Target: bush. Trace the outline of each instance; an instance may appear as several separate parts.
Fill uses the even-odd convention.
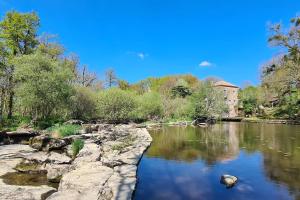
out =
[[[17,116],[13,116],[12,119],[3,118],[0,124],[0,130],[1,130],[3,126],[3,129],[8,129],[6,130],[14,131],[18,129],[20,127],[25,126],[23,125],[28,125],[30,123],[30,119],[29,117]]]
[[[142,120],[142,121],[146,120],[150,120],[157,119],[161,118],[163,114],[163,106],[161,96],[157,93],[149,92],[151,93],[146,93],[143,95],[138,97],[137,100],[138,106],[136,110],[135,109],[135,114],[134,114],[137,120]]]
[[[59,125],[51,127],[46,130],[51,133],[52,133],[53,136],[60,137],[65,137],[78,134],[79,131],[81,127],[80,125],[75,125],[68,124],[64,125]]]
[[[76,87],[74,96],[71,97],[71,103],[70,107],[71,117],[73,119],[87,120],[92,119],[96,116],[96,97],[95,92],[90,89],[91,88],[83,87]]]
[[[84,141],[80,139],[77,139],[73,141],[72,144],[72,149],[73,157],[77,157],[76,156],[79,152],[84,146]]]
[[[171,120],[169,119],[182,120],[189,120],[192,111],[191,110],[191,104],[188,98],[171,98],[165,97],[163,100],[163,110],[165,119]]]
[[[98,114],[99,118],[111,123],[116,123],[127,122],[133,119],[133,112],[137,106],[134,94],[130,92],[121,90],[116,88],[112,88],[114,89],[109,89],[101,92],[99,95],[97,104]]]

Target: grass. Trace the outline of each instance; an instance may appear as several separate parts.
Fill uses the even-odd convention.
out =
[[[65,137],[73,135],[77,135],[78,134],[81,127],[80,125],[75,125],[67,124],[65,125],[58,125],[48,128],[47,131],[51,133],[53,137]]]
[[[15,131],[20,127],[24,126],[30,123],[30,119],[29,117],[15,116],[11,119],[4,118],[0,120],[0,130],[4,130]]]
[[[84,141],[80,139],[77,139],[72,142],[72,147],[73,157],[76,157],[79,152],[84,146]]]

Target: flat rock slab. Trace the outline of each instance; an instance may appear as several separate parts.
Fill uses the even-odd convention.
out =
[[[27,186],[9,185],[5,184],[0,178],[0,199],[11,200],[39,200],[47,196],[56,191],[56,189],[48,186]],[[35,150],[27,145],[21,145],[16,144],[10,145],[0,146],[0,176],[1,176],[9,172],[15,172],[14,167],[23,160],[23,158],[31,154],[35,153]]]
[[[52,195],[47,199],[51,200],[55,200],[64,199],[64,200],[68,197],[74,199],[82,199],[91,200],[95,199],[95,200],[99,198],[99,192],[103,186],[112,175],[113,171],[112,169],[104,166],[102,166],[100,162],[93,162],[82,165],[74,170],[64,175],[60,183],[59,192]]]
[[[0,199],[7,200],[40,200],[46,197],[52,193],[56,192],[56,189],[51,187],[45,186],[40,186],[36,187],[32,186],[20,186],[6,185],[2,183],[0,183]]]
[[[67,164],[71,163],[72,159],[69,157],[65,155],[54,152],[47,153],[47,152],[40,151],[38,152],[24,156],[25,159],[36,162],[41,163],[46,163],[63,164]]]

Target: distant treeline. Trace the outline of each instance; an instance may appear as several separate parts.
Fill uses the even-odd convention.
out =
[[[81,65],[77,55],[66,55],[65,50],[62,45],[57,42],[55,36],[45,34],[41,35],[37,34],[40,23],[40,19],[36,13],[21,13],[13,11],[6,14],[0,23],[0,100],[0,118],[2,126],[13,128],[29,124],[43,128],[71,119],[94,120],[100,120],[115,123],[134,121],[140,122],[148,120],[180,120],[193,119],[199,116],[218,117],[228,109],[223,100],[223,94],[214,88],[211,81],[200,82],[197,78],[191,75],[182,75],[157,78],[149,78],[136,84],[130,84],[126,81],[118,79],[113,69],[106,69],[104,80],[98,79],[95,73],[90,72],[86,65]]]

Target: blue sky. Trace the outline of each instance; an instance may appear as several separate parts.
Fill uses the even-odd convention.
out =
[[[106,68],[113,67],[120,78],[133,82],[152,76],[161,76],[173,74],[190,73],[202,79],[209,76],[216,76],[238,85],[242,86],[245,81],[249,81],[256,85],[259,81],[260,65],[270,59],[278,50],[270,48],[267,43],[268,32],[267,27],[268,22],[282,22],[288,25],[289,19],[300,13],[300,0],[253,0],[249,1],[231,0],[114,0],[0,0],[0,16],[4,16],[5,12],[13,9],[22,12],[36,11],[41,19],[40,33],[45,32],[59,35],[59,40],[69,52],[74,52],[80,56],[82,64],[86,64],[101,77]]]

